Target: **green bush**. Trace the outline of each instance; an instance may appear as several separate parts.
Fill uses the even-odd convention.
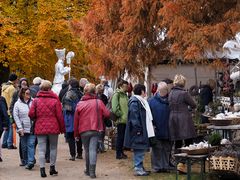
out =
[[[222,138],[220,134],[215,132],[216,133],[211,134],[211,136],[210,136],[208,141],[210,145],[211,144],[213,146],[221,145],[220,144]]]

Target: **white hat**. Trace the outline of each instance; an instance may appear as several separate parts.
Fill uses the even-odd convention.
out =
[[[56,54],[58,58],[59,59],[64,59],[65,57],[65,53],[66,49],[65,48],[63,49],[55,49]]]
[[[35,77],[33,80],[33,84],[35,85],[36,84],[41,84],[42,79],[39,77]]]

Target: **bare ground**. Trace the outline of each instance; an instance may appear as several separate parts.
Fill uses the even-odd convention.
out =
[[[123,180],[127,179],[129,180],[134,179],[138,179],[133,176],[132,167],[131,168],[132,163],[131,159],[125,160],[115,160],[115,152],[112,150],[108,150],[107,152],[102,154],[98,154],[97,168],[96,172],[97,176],[97,179],[113,179]],[[0,163],[0,180],[43,180],[40,176],[38,160],[38,151],[36,152],[36,156],[37,162],[35,166],[31,171],[27,170],[23,167],[19,167],[19,156],[18,149],[14,150],[2,149],[2,154],[3,162]],[[58,151],[58,155],[57,159],[56,168],[60,174],[57,176],[49,176],[49,164],[46,164],[46,172],[48,176],[47,179],[64,180],[73,180],[86,179],[90,179],[89,177],[85,176],[83,172],[85,167],[85,160],[68,161],[69,157],[68,145],[64,141],[64,137],[61,135],[59,139]]]

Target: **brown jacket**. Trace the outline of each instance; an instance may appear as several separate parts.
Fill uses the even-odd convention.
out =
[[[169,119],[170,136],[171,140],[182,140],[191,138],[196,137],[196,133],[193,120],[192,119],[191,112],[189,112],[188,107],[189,105],[192,109],[196,109],[196,105],[190,94],[182,88],[180,87],[174,87],[171,91],[169,95],[170,116]]]

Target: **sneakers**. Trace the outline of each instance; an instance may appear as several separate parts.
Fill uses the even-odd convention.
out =
[[[146,171],[142,168],[136,168],[135,166],[134,171],[134,175],[137,176],[148,176],[150,173]]]

